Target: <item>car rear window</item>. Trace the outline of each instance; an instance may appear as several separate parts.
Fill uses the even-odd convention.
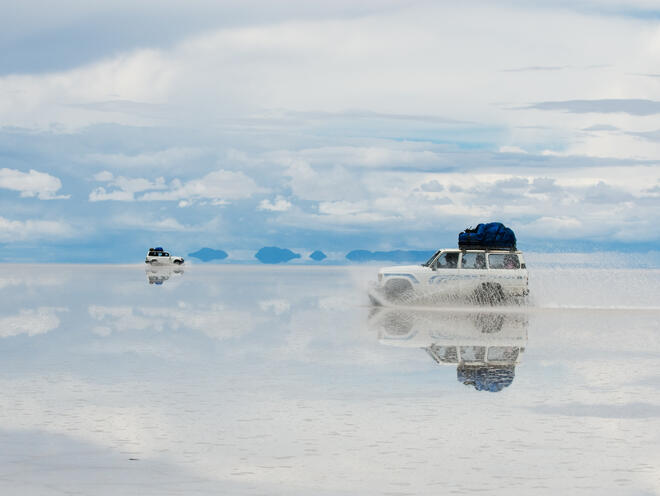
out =
[[[486,269],[486,265],[485,256],[483,253],[464,253],[462,256],[462,263],[461,267],[464,269]]]
[[[461,360],[464,362],[485,362],[486,346],[461,346],[460,348]]]
[[[501,346],[493,346],[488,349],[487,357],[489,361],[502,361],[512,363],[514,363],[518,357],[519,353],[519,348],[515,347]]]
[[[520,269],[520,262],[517,254],[489,254],[488,258],[489,262],[490,269]]]
[[[426,350],[432,357],[432,358],[438,362],[447,363],[457,363],[458,361],[457,351],[456,347],[450,346],[451,347],[440,346],[433,344],[426,348]]]

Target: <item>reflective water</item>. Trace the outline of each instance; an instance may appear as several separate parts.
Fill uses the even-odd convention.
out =
[[[177,270],[130,267],[32,266],[8,265],[0,273],[0,494],[42,495],[291,494],[335,495],[484,494],[660,494],[660,270],[530,269],[531,301],[530,307],[373,308],[367,305],[366,287],[376,268],[221,266]]]

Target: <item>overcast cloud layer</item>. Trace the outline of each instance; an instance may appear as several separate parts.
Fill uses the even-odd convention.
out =
[[[471,3],[388,1],[315,3],[305,2],[197,2],[121,2],[99,5],[62,1],[54,11],[48,2],[30,1],[8,6],[0,22],[0,108],[0,260],[136,261],[150,245],[162,244],[184,254],[204,246],[251,254],[264,245],[279,245],[307,254],[316,249],[340,254],[353,249],[426,249],[455,244],[456,232],[481,221],[500,220],[516,229],[522,249],[608,248],[638,250],[653,248],[660,240],[656,221],[660,215],[660,5],[653,1],[544,3],[532,8],[523,2]]]

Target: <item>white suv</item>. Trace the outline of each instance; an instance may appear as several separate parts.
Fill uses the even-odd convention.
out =
[[[162,247],[157,247],[155,248],[150,248],[148,252],[146,257],[145,262],[153,265],[162,264],[173,264],[180,265],[184,263],[184,258],[176,256],[172,256],[167,252],[164,251]]]
[[[369,295],[373,304],[404,303],[428,299],[437,300],[466,298],[480,304],[492,304],[501,303],[507,300],[524,298],[528,293],[528,275],[522,253],[518,251],[492,250],[471,250],[448,249],[438,251],[423,265],[394,266],[381,268],[378,273],[378,279]]]

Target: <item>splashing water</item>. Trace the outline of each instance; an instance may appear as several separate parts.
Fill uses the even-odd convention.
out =
[[[494,301],[488,298],[481,298],[478,294],[472,293],[461,295],[449,288],[415,288],[415,291],[402,293],[395,298],[390,298],[383,294],[376,294],[378,304],[389,306],[451,307],[480,306],[523,306],[530,309],[555,308],[629,309],[652,310],[660,310],[660,269],[638,268],[566,268],[554,267],[538,268],[530,267],[529,272],[529,295],[526,299],[495,298]]]

